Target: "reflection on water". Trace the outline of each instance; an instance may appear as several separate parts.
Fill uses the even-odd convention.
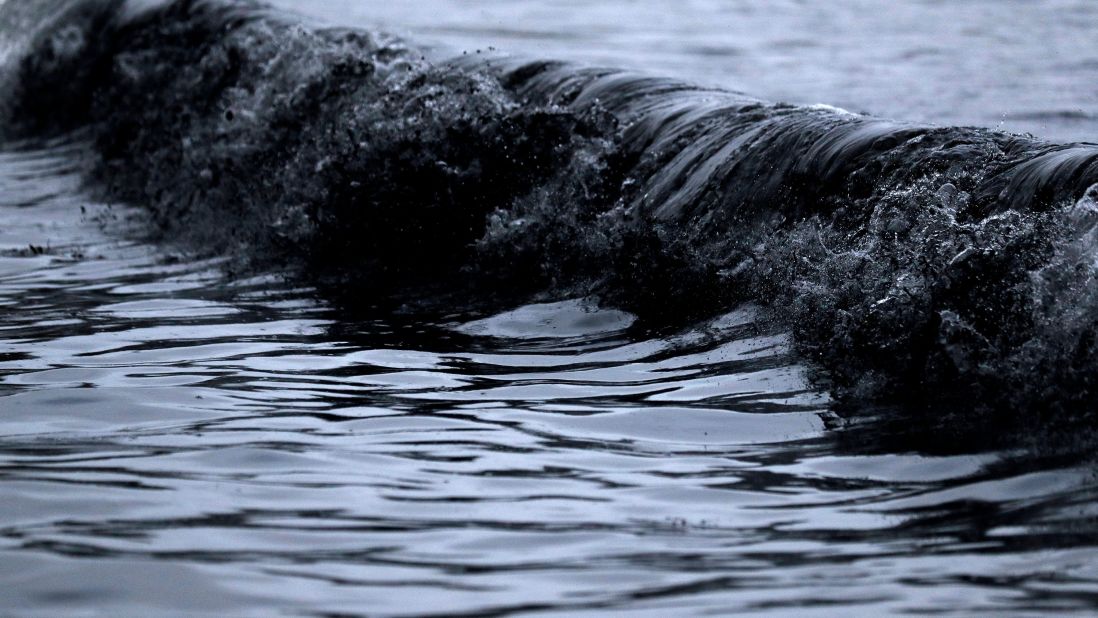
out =
[[[960,613],[1076,609],[1098,604],[1098,554],[1094,549],[1097,484],[1089,469],[1021,466],[1000,452],[933,456],[910,449],[869,454],[846,447],[844,423],[791,354],[786,336],[759,328],[749,306],[672,336],[647,334],[629,315],[578,301],[521,307],[495,316],[349,315],[273,276],[227,281],[214,263],[181,261],[101,229],[127,219],[124,209],[94,206],[79,197],[69,159],[56,150],[0,154],[0,597],[2,610],[38,615],[81,611],[234,613],[279,609],[297,613],[426,613],[643,610],[652,615],[765,610],[833,615],[839,603],[865,613],[918,609]]]

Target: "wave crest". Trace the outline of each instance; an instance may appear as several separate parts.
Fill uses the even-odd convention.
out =
[[[307,272],[359,289],[454,277],[551,295],[596,294],[656,321],[678,323],[747,300],[764,300],[841,391],[857,399],[880,396],[980,408],[1009,427],[1040,417],[1093,421],[1089,402],[1096,374],[1095,190],[1098,174],[1098,145],[1059,145],[978,128],[933,127],[876,119],[821,106],[797,107],[635,73],[489,55],[443,58],[378,32],[306,26],[254,4],[179,0],[134,15],[117,2],[78,2],[32,38],[7,105],[6,136],[40,135],[80,129],[91,133],[96,163],[92,178],[107,195],[147,206],[162,236],[208,250],[304,265]]]

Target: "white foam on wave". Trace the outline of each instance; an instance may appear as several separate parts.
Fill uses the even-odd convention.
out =
[[[579,337],[625,330],[635,322],[637,316],[623,311],[599,308],[589,300],[574,299],[553,303],[531,304],[486,318],[462,324],[455,329],[466,334],[496,337],[526,339]]]

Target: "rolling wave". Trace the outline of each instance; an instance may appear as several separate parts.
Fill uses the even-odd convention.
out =
[[[85,0],[35,8],[0,4],[0,24],[29,24],[23,41],[6,46],[2,135],[9,140],[80,132],[90,143],[89,182],[107,197],[144,206],[160,238],[260,265],[290,264],[305,276],[360,295],[424,284],[463,290],[471,297],[503,289],[546,297],[596,295],[658,324],[681,325],[744,301],[760,302],[786,327],[834,390],[852,400],[887,398],[938,411],[944,401],[1006,431],[1093,425],[1092,399],[1098,367],[1098,231],[1098,144],[1060,144],[978,128],[938,127],[883,120],[824,106],[790,106],[656,76],[493,54],[454,56],[377,32],[310,24],[250,2],[183,0],[150,4]]]

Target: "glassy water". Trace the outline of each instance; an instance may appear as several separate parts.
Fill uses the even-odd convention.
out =
[[[169,248],[132,240],[134,209],[91,202],[81,190],[75,145],[0,152],[0,612],[24,615],[183,613],[197,615],[611,614],[629,610],[641,615],[752,613],[819,615],[919,612],[964,615],[1096,610],[1098,604],[1098,481],[1091,468],[978,449],[940,448],[952,435],[907,439],[870,412],[840,413],[791,351],[788,336],[757,322],[750,306],[678,332],[651,332],[627,314],[579,300],[517,307],[496,315],[351,312],[278,276],[227,277],[217,262],[182,259]],[[808,28],[817,10],[795,2],[779,3],[766,35],[733,39],[719,32],[715,2],[675,12],[660,3],[520,3],[502,5],[320,4],[296,9],[428,30],[452,46],[490,39],[626,65],[628,56],[658,72],[730,81],[730,66],[710,59],[750,56],[737,76],[754,95],[794,92],[840,104],[888,101],[869,68],[883,67],[913,84],[922,60],[903,66],[869,53],[849,76],[858,39],[835,27]],[[1082,26],[1098,16],[1083,3],[971,3],[993,16],[1008,9],[1032,17],[1026,45],[1077,46]],[[1027,114],[1028,88],[973,86],[982,103],[938,114],[934,81],[911,102],[873,111],[918,117],[995,124],[987,100],[1019,94],[1018,114]],[[1049,136],[1085,139],[1090,116],[1055,111],[1091,108],[1095,102],[1071,89],[1057,90],[1035,114]],[[1062,71],[1011,64],[1013,73],[1051,82],[1095,71],[1092,44]],[[622,12],[625,4],[648,29],[607,31],[584,26],[598,10]],[[854,1],[837,4],[868,31],[886,15]],[[985,31],[1010,58],[1016,41],[1000,20],[984,16]],[[839,77],[864,84],[846,100],[824,97],[843,88]],[[898,4],[900,15],[925,15],[940,3]],[[817,53],[840,59],[831,72],[811,73]],[[939,49],[913,55],[940,67],[955,67]],[[1078,16],[1038,26],[1044,10],[1069,11]],[[754,10],[733,3],[748,30]],[[501,30],[495,11],[514,15]],[[814,75],[823,90],[801,88]],[[962,81],[944,68],[938,80]],[[947,29],[966,41],[962,25]]]
[[[0,577],[3,610],[38,615],[88,611],[134,615],[148,612],[370,614],[644,611],[653,615],[742,611],[831,615],[839,604],[860,612],[923,610],[960,613],[1091,608],[1098,599],[1097,483],[1090,469],[1020,466],[1004,453],[931,454],[870,448],[848,436],[874,424],[846,427],[789,352],[787,338],[754,324],[749,306],[684,332],[659,336],[639,330],[630,315],[577,301],[526,306],[495,316],[350,315],[275,277],[227,280],[214,263],[179,261],[165,251],[121,239],[129,211],[88,203],[63,152],[48,150],[3,153],[0,361]]]

